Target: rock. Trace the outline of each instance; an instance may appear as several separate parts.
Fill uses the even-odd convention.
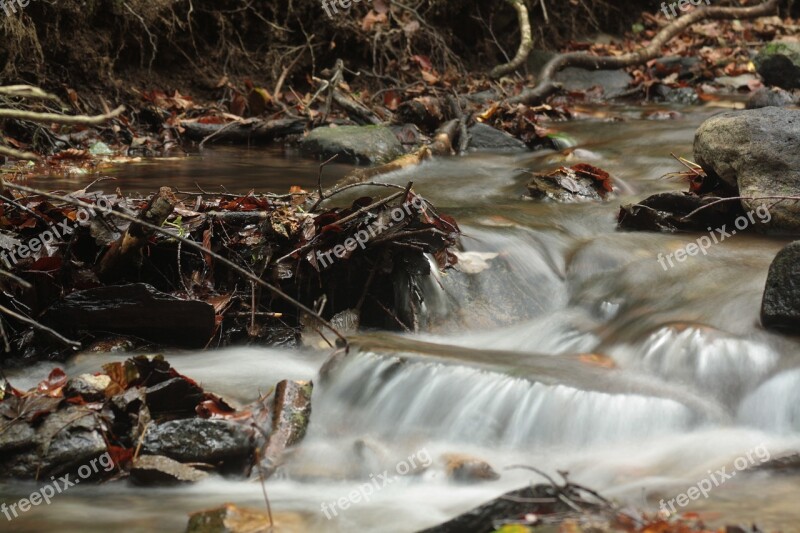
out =
[[[382,126],[343,126],[341,127],[328,127],[315,129],[300,141],[300,149],[302,153],[321,159],[327,159],[338,154],[337,163],[368,164],[384,164],[404,154],[402,145],[395,135],[389,128]]]
[[[665,56],[652,62],[650,69],[653,74],[660,79],[665,78],[673,74],[677,74],[679,80],[689,78],[696,75],[698,71],[702,69],[702,64],[700,58],[692,56]]]
[[[547,199],[562,203],[569,203],[581,201],[603,201],[614,188],[609,174],[598,168],[587,164],[578,164],[570,168],[561,167],[549,173],[535,173],[527,186],[529,192],[532,197],[538,199]]]
[[[131,479],[136,485],[173,485],[198,482],[207,477],[206,473],[163,456],[144,455],[138,457],[133,463],[130,472]]]
[[[474,151],[515,152],[519,152],[528,151],[528,147],[520,140],[507,133],[480,122],[477,122],[468,128],[469,138],[469,150]]]
[[[144,438],[142,448],[143,452],[150,455],[162,455],[181,462],[196,462],[213,464],[231,461],[235,462],[245,459],[253,453],[252,431],[242,426],[226,421],[194,418],[170,421],[150,426]]]
[[[665,102],[686,105],[697,105],[700,101],[699,95],[695,89],[691,87],[683,87],[673,88],[667,85],[661,84],[656,84],[653,89],[655,96],[662,98]]]
[[[775,41],[766,45],[759,53],[754,60],[757,70],[766,85],[779,87],[785,89],[793,89],[800,88],[800,43],[788,41]]]
[[[606,98],[614,98],[625,92],[628,88],[632,80],[631,76],[623,70],[592,70],[573,67],[568,67],[558,72],[554,77],[554,81],[563,84],[564,88],[569,91],[587,91],[593,87],[597,86],[602,87]]]
[[[105,399],[105,390],[111,383],[111,378],[104,374],[95,376],[91,374],[82,374],[69,380],[63,389],[64,397],[69,398],[80,396],[85,402],[96,402]]]
[[[2,420],[4,431],[0,432],[0,454],[5,455],[9,453],[30,448],[36,444],[36,433],[24,420],[20,420],[13,422]]]
[[[309,381],[295,381],[283,380],[276,387],[272,410],[272,427],[268,442],[262,454],[262,466],[267,474],[271,475],[279,464],[285,449],[298,443],[304,438],[311,412],[311,397],[313,389],[313,383]]]
[[[182,377],[176,377],[147,388],[145,392],[146,403],[151,414],[155,417],[161,417],[165,415],[176,416],[191,416],[195,414],[196,407],[204,398],[204,391],[196,384]]]
[[[755,109],[767,107],[781,107],[790,106],[795,103],[795,99],[791,93],[779,88],[772,88],[762,87],[751,94],[747,101],[746,105],[747,109]]]
[[[445,462],[445,470],[448,476],[455,481],[464,483],[499,479],[500,475],[485,461],[479,458],[467,455],[455,454],[444,454],[441,459]]]
[[[618,218],[618,224],[620,228],[632,230],[667,232],[686,231],[705,231],[709,227],[720,227],[724,224],[732,226],[736,216],[742,214],[741,206],[736,202],[724,202],[705,209],[689,219],[684,219],[685,216],[716,199],[716,195],[706,199],[693,193],[679,192],[666,192],[653,195],[635,204],[629,204],[621,206]]]
[[[781,250],[771,264],[762,301],[761,320],[764,327],[796,330],[800,329],[800,241],[795,241]]]
[[[190,516],[186,533],[303,533],[314,530],[300,514],[283,512],[271,513],[274,527],[270,527],[270,516],[266,511],[243,508],[230,504],[226,504],[218,508],[194,513]]]
[[[796,473],[800,472],[800,453],[793,453],[793,454],[772,458],[761,464],[753,466],[752,468],[758,470],[765,470],[778,473],[795,475]]]
[[[722,113],[703,122],[696,133],[694,141],[694,159],[710,176],[738,189],[739,195],[747,197],[782,196],[800,196],[800,153],[796,150],[800,142],[800,111],[774,107]],[[770,229],[788,232],[800,232],[800,205],[792,202],[782,202],[775,205],[775,200],[741,200],[745,211],[770,209],[771,219],[765,226]]]
[[[44,479],[48,476],[72,472],[106,452],[106,443],[101,433],[98,418],[94,412],[78,406],[70,406],[48,414],[35,433],[35,438],[32,443],[28,431],[16,427],[29,424],[23,420],[11,426],[15,435],[4,446],[18,448],[17,453],[3,453],[0,457],[0,477],[29,478]]]
[[[72,337],[75,331],[101,331],[134,336],[153,342],[189,348],[203,348],[215,331],[215,312],[212,305],[198,300],[183,300],[159,291],[150,285],[142,283],[106,286],[73,292],[49,309],[42,320],[58,331]]]
[[[540,484],[511,491],[462,514],[442,524],[424,530],[417,533],[481,533],[495,531],[498,521],[530,515],[552,515],[557,513],[567,515],[575,512],[575,508],[564,502],[564,498],[559,496],[559,492],[574,502],[580,502],[580,506],[586,511],[590,511],[598,506],[582,499],[575,489],[568,487],[561,489],[548,485]],[[564,516],[558,518],[568,518]]]

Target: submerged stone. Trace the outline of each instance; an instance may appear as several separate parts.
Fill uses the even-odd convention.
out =
[[[340,127],[328,127],[313,129],[300,143],[300,149],[304,154],[323,159],[338,155],[337,162],[342,163],[367,164],[384,164],[404,154],[403,146],[389,127],[379,126],[342,126]]]

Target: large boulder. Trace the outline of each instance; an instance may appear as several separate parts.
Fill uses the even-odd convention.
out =
[[[766,85],[780,87],[784,89],[793,89],[800,88],[800,43],[788,41],[776,41],[766,45],[754,60],[758,72],[762,77]]]
[[[775,107],[768,107],[760,109],[726,112],[704,121],[696,132],[694,143],[694,159],[710,176],[720,179],[728,185],[738,188],[739,194],[744,197],[789,196],[800,196],[800,153],[797,149],[800,144],[800,111]],[[772,218],[764,225],[769,229],[785,232],[800,232],[800,206],[795,202],[783,202],[776,204],[774,199],[764,200],[742,200],[742,207],[747,211],[768,210]]]
[[[772,328],[800,330],[800,241],[795,241],[780,251],[773,261],[770,267],[762,302],[761,316],[762,324],[768,328]]]
[[[391,161],[404,154],[403,146],[391,130],[383,126],[342,126],[340,127],[326,127],[314,129],[300,142],[300,149],[304,154],[318,158],[327,159],[338,154],[337,162],[342,163],[367,164],[382,164]]]

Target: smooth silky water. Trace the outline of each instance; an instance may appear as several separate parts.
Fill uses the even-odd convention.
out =
[[[423,284],[426,300],[423,333],[405,336],[373,332],[355,337],[351,354],[327,362],[329,353],[302,350],[237,348],[220,351],[168,355],[175,368],[240,404],[254,400],[280,379],[313,379],[316,384],[308,436],[266,485],[274,512],[304,521],[308,530],[408,532],[431,526],[530,481],[543,482],[529,471],[505,469],[514,464],[532,465],[553,475],[558,470],[618,501],[655,512],[661,499],[672,499],[723,466],[732,472],[734,460],[759,447],[774,457],[800,448],[800,339],[767,332],[759,324],[760,303],[769,263],[786,240],[740,234],[665,272],[655,258],[693,242],[699,235],[619,232],[614,225],[619,206],[656,192],[686,188],[660,176],[681,169],[669,152],[690,157],[694,130],[719,108],[682,108],[682,118],[661,122],[642,120],[642,108],[614,108],[626,122],[575,122],[556,126],[577,139],[580,157],[570,161],[550,150],[517,156],[481,154],[433,161],[383,178],[398,185],[413,181],[416,190],[459,221],[465,251],[489,254],[488,268],[477,274],[446,272]],[[191,512],[228,502],[259,508],[264,506],[259,483],[213,478],[191,487],[163,489],[137,488],[124,483],[76,487],[8,524],[0,516],[0,531],[182,531]],[[169,161],[154,160],[115,169],[105,189],[145,193],[167,184],[181,190],[284,191],[294,184],[310,188],[316,184],[317,163],[284,157],[280,150],[217,148]],[[799,476],[742,472],[689,506],[712,524],[757,522],[762,528],[800,531]],[[525,199],[526,170],[541,170],[584,160],[603,168],[616,178],[620,196],[604,204],[555,205]],[[412,455],[433,459],[426,471],[401,477],[327,521],[321,509]],[[448,453],[469,454],[485,459],[503,476],[498,480],[464,486],[447,481],[441,456]],[[68,372],[92,371],[123,356],[86,355],[67,363]],[[53,365],[42,364],[11,374],[16,387],[29,387],[45,376]],[[0,484],[0,500],[10,502],[28,495],[38,483]],[[41,178],[33,185],[74,191],[88,182]],[[348,167],[327,166],[324,183],[331,185]]]

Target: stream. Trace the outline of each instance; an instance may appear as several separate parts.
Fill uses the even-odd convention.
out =
[[[673,499],[724,467],[737,474],[682,509],[699,512],[710,526],[756,522],[764,530],[800,531],[797,475],[736,471],[743,456],[752,464],[800,450],[800,339],[764,331],[759,322],[761,299],[770,261],[788,240],[739,234],[666,271],[655,258],[694,242],[698,235],[617,232],[617,208],[656,192],[685,189],[687,185],[661,176],[681,169],[669,152],[691,159],[694,130],[721,107],[674,107],[682,114],[674,120],[654,121],[642,118],[649,107],[604,107],[593,111],[626,118],[622,121],[585,120],[551,125],[576,140],[578,152],[573,161],[552,150],[517,155],[479,154],[433,161],[383,177],[382,181],[404,185],[412,180],[417,191],[459,222],[464,250],[485,259],[480,273],[444,272],[420,286],[426,300],[421,334],[367,333],[354,337],[351,354],[326,363],[329,353],[310,349],[237,348],[206,352],[165,354],[176,369],[208,389],[242,403],[252,401],[281,379],[314,379],[313,412],[307,436],[267,486],[273,512],[298,530],[411,532],[432,526],[504,493],[544,478],[511,465],[531,465],[557,478],[557,470],[621,503],[656,512],[660,501]],[[263,509],[261,484],[214,477],[188,488],[136,488],[126,483],[75,487],[7,524],[0,516],[0,531],[33,532],[184,531],[189,513],[227,503]],[[152,160],[115,169],[116,182],[98,188],[145,194],[167,185],[189,192],[199,186],[208,191],[286,191],[290,185],[316,186],[318,162],[285,156],[281,148],[217,148],[166,161]],[[527,170],[540,171],[584,161],[612,173],[619,197],[602,204],[563,205],[526,200]],[[502,476],[497,480],[461,485],[447,479],[442,454],[468,454],[485,460]],[[368,502],[354,503],[329,520],[322,509],[366,483],[376,487]],[[98,370],[103,363],[126,358],[122,355],[82,355],[64,365],[68,374]],[[9,372],[11,383],[24,390],[46,377],[53,363]],[[39,487],[39,483],[0,483],[0,501],[15,501]],[[41,178],[28,184],[51,189],[75,190],[89,180]],[[331,185],[349,169],[344,164],[326,166],[323,185]],[[411,457],[431,466],[422,472],[397,473]],[[388,470],[392,477],[384,487],[373,480]]]

